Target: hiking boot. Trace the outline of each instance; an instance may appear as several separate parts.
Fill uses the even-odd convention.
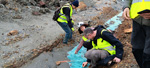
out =
[[[63,44],[67,44],[67,42],[63,42]]]

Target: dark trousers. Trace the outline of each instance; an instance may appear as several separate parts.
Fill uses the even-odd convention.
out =
[[[113,60],[115,56],[116,55],[110,55],[109,53],[109,56],[103,59],[98,59],[100,60],[96,61],[98,67],[100,65],[103,66],[107,66],[109,61]],[[92,43],[92,41],[88,42],[84,42],[83,45],[86,49],[87,47],[87,50],[89,50],[93,48]],[[90,58],[89,60],[88,58],[88,62],[91,62]]]
[[[137,62],[140,67],[141,68],[150,68],[150,55],[143,53],[143,49],[132,49],[133,54]]]
[[[68,25],[67,23],[63,22],[58,22],[58,23],[65,32],[66,32],[65,37],[63,41],[63,43],[67,44],[68,40],[71,39],[72,39],[72,31]]]
[[[146,26],[138,24],[137,22],[133,21],[133,28],[131,40],[131,43],[133,47],[132,51],[135,58],[137,62],[140,67],[141,68],[150,68],[150,26]]]

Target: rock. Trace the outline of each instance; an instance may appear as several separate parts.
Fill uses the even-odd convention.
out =
[[[47,8],[45,8],[45,10],[47,13],[51,13],[51,11]]]
[[[7,35],[7,36],[16,35],[19,33],[18,30],[14,30],[10,31]]]
[[[45,14],[46,14],[46,13],[45,9],[40,9],[39,12]]]
[[[56,63],[57,66],[61,64],[60,60],[59,62],[58,60]]]
[[[130,29],[126,29],[125,28],[124,33],[131,33],[132,32],[132,28],[128,28]]]
[[[45,4],[45,2],[41,1],[39,2],[40,6],[46,5]]]
[[[36,3],[35,0],[30,0],[30,3],[34,5],[38,4]]]
[[[4,5],[8,4],[8,1],[6,0],[1,0],[0,3]]]
[[[18,11],[18,8],[14,8],[15,11]]]
[[[0,8],[4,8],[5,6],[2,4],[0,4]]]
[[[77,11],[81,11],[86,10],[87,6],[84,2],[79,2],[79,6],[77,7]]]
[[[18,15],[11,17],[14,19],[22,19],[22,16]]]
[[[116,3],[118,2],[115,0],[112,1]]]
[[[32,15],[38,16],[42,14],[41,13],[36,11],[34,11],[33,10]]]

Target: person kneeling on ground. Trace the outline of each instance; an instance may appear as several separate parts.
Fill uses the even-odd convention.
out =
[[[79,44],[79,45],[75,51],[75,53],[76,55],[83,45],[86,49],[87,48],[88,51],[90,49],[94,46],[91,45],[91,41],[86,38],[83,36],[82,37],[82,38]],[[89,24],[83,22],[79,22],[78,25],[79,28],[78,31],[81,35],[82,34],[85,28],[89,27]],[[91,26],[91,28],[92,28],[92,27]],[[94,29],[94,28],[93,27],[93,29]]]
[[[90,50],[86,52],[85,56],[88,60],[87,62],[83,62],[83,66],[82,64],[83,67],[87,65],[88,63],[89,61],[91,65],[91,68],[95,68],[99,65],[106,62],[106,59],[104,62],[103,60],[107,58],[108,60],[113,58],[113,60],[112,61],[117,63],[121,62],[123,54],[123,46],[119,40],[114,37],[112,33],[111,33],[107,30],[104,28],[98,27],[94,29],[90,28],[86,28],[83,33],[84,37],[85,37],[92,40],[92,44],[93,48]]]
[[[83,36],[82,37],[82,38],[79,44],[79,45],[75,51],[75,53],[76,55],[83,45],[86,49],[87,47],[87,50],[89,50],[93,48],[92,43],[92,42],[93,41],[89,40]],[[80,22],[78,24],[79,29],[78,30],[78,31],[81,35],[85,29],[86,28],[90,26],[88,23]],[[96,28],[99,27],[104,28],[104,26],[100,25],[99,25],[95,27]],[[110,31],[112,34],[112,31],[111,30],[107,30]],[[89,27],[93,29],[94,29],[93,27]]]

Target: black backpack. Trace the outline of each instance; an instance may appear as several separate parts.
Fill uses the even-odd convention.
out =
[[[61,7],[59,7],[54,13],[53,18],[51,18],[55,21],[57,21],[57,19],[62,15],[59,14],[60,12]]]

